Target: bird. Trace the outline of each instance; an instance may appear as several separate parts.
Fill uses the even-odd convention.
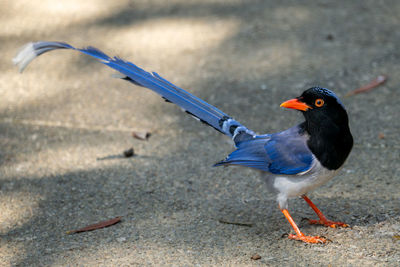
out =
[[[275,194],[280,209],[294,230],[295,234],[289,234],[287,238],[308,243],[324,243],[328,241],[325,237],[307,235],[301,232],[288,210],[288,199],[302,197],[314,211],[319,219],[315,220],[309,220],[309,224],[319,224],[329,227],[348,227],[347,223],[328,220],[325,216],[308,197],[307,193],[324,184],[334,177],[341,169],[352,149],[353,139],[349,126],[349,118],[344,105],[333,91],[317,86],[307,89],[299,96],[283,102],[280,107],[297,110],[303,114],[304,121],[288,129],[276,133],[259,135],[212,105],[173,84],[155,72],[148,72],[132,63],[117,57],[110,57],[96,48],[89,46],[85,48],[76,48],[65,42],[54,42],[42,41],[26,43],[13,59],[13,63],[19,67],[21,73],[33,59],[47,52],[60,49],[74,50],[94,58],[118,72],[115,77],[122,79],[141,87],[147,88],[158,94],[166,101],[177,105],[191,116],[221,133],[231,138],[236,149],[223,160],[213,166],[223,166],[238,165],[259,170],[268,190]]]

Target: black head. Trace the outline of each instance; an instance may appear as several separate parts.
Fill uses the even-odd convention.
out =
[[[303,92],[299,97],[287,101],[281,104],[282,107],[290,108],[300,110],[303,114],[306,120],[301,126],[310,136],[308,143],[309,148],[317,157],[322,164],[329,169],[338,169],[344,162],[351,150],[353,144],[353,140],[348,123],[348,116],[344,106],[335,93],[327,89],[318,87],[313,87]]]
[[[281,104],[282,107],[290,108],[300,110],[304,115],[307,121],[317,124],[321,123],[326,120],[332,121],[337,124],[348,124],[348,118],[347,113],[344,106],[335,93],[330,90],[324,88],[318,87],[313,87],[301,93],[302,95],[294,99],[292,99]]]

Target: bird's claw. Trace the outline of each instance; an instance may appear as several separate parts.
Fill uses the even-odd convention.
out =
[[[335,228],[340,227],[349,227],[349,225],[343,222],[337,222],[329,220],[313,220],[309,219],[309,224],[316,224],[323,225],[327,227]]]
[[[317,243],[321,243],[323,244],[327,242],[327,239],[324,238],[319,236],[313,236],[299,235],[289,234],[288,237],[290,239],[302,241],[306,243],[312,243],[316,244]]]

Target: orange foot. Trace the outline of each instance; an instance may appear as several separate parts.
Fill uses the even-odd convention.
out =
[[[306,243],[325,243],[328,241],[324,238],[319,236],[314,236],[298,235],[290,234],[289,233],[288,238],[291,239],[302,241]]]
[[[337,222],[329,220],[313,220],[309,219],[309,223],[312,224],[318,224],[333,228],[340,227],[349,227],[349,225],[345,223],[341,222]]]

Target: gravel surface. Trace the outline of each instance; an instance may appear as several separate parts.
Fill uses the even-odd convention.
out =
[[[209,266],[294,266],[396,266],[400,260],[400,142],[399,67],[400,51],[400,1],[261,1],[172,0],[132,1],[34,1],[2,0],[0,4],[0,98],[0,266],[121,266],[128,265]],[[305,233],[325,236],[333,241],[323,245],[311,245],[289,240],[284,236],[292,230],[278,208],[274,196],[268,193],[256,171],[239,167],[211,168],[214,163],[224,158],[233,148],[225,137],[185,115],[173,105],[164,102],[154,93],[110,77],[113,71],[89,58],[70,51],[53,52],[37,59],[21,75],[10,61],[21,45],[34,40],[65,41],[79,47],[93,45],[112,55],[118,55],[148,70],[156,71],[171,81],[213,104],[259,133],[280,131],[300,121],[302,116],[295,111],[279,108],[280,103],[315,85],[331,88],[341,97],[349,112],[355,146],[340,175],[309,195],[328,217],[348,223],[352,228],[334,229],[309,225],[300,219],[316,217],[302,199],[290,200],[289,209]],[[65,232],[123,215],[121,223],[100,230],[69,235]],[[386,83],[370,92],[345,98],[346,93],[368,83],[382,73],[389,76]],[[132,138],[132,131],[152,133],[147,142]],[[133,157],[124,157],[123,152],[133,146],[135,153]],[[221,223],[220,220],[249,224],[244,226]]]

